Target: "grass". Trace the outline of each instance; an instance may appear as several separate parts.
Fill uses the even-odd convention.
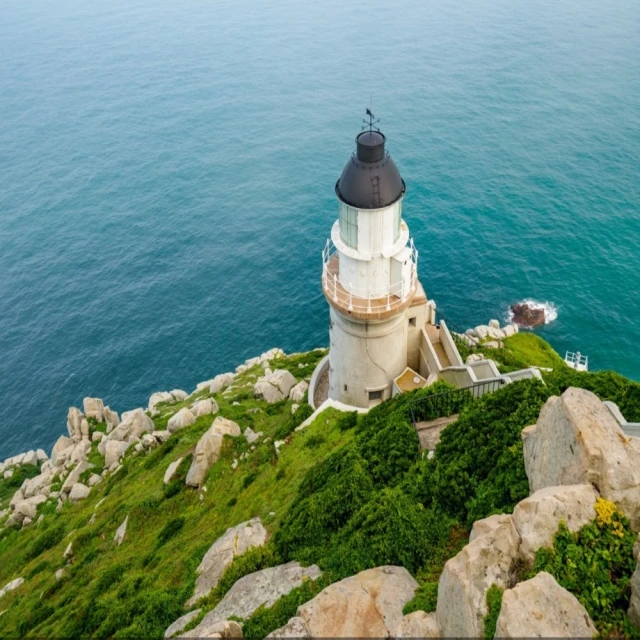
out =
[[[197,491],[180,484],[175,492],[164,491],[163,476],[170,462],[191,454],[200,436],[209,428],[214,417],[205,415],[147,455],[136,455],[130,450],[118,475],[96,486],[86,500],[50,513],[47,508],[44,523],[22,530],[4,530],[0,536],[0,587],[19,575],[29,579],[21,588],[4,596],[1,608],[7,610],[0,618],[0,635],[30,635],[42,637],[123,636],[161,637],[166,627],[184,612],[184,602],[192,595],[196,569],[208,547],[228,528],[258,515],[269,531],[275,530],[290,506],[308,469],[354,438],[352,431],[342,432],[337,425],[340,413],[329,409],[302,432],[292,434],[276,457],[273,446],[273,433],[291,418],[291,401],[282,402],[275,411],[248,393],[240,406],[231,405],[239,393],[251,390],[244,386],[263,373],[259,365],[238,376],[231,394],[215,394],[221,415],[265,434],[253,451],[244,438],[226,438],[219,461],[212,467],[206,480],[206,491]],[[298,364],[310,367],[324,355],[313,351],[309,357],[293,356],[292,361],[282,360],[299,380],[305,372]],[[55,581],[54,571],[64,565],[63,551],[73,539],[74,560],[61,580]],[[172,413],[193,402],[193,397],[155,418],[156,429],[163,429]],[[114,533],[128,514],[129,518],[125,541],[119,548],[113,544]],[[106,500],[96,509],[94,524],[89,524],[97,503],[106,496]],[[177,474],[186,474],[188,464],[182,464]],[[15,489],[5,487],[5,495],[10,497]],[[238,459],[237,469],[231,469],[234,458]],[[198,397],[211,397],[206,389]]]
[[[483,348],[479,349],[487,356],[497,362],[502,373],[506,373],[533,366],[556,369],[566,367],[563,360],[546,341],[535,334],[528,332],[522,332],[503,340],[504,347],[499,349]]]

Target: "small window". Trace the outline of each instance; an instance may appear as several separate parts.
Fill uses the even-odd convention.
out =
[[[348,388],[346,383],[344,386],[344,391],[347,392]]]
[[[382,390],[379,390],[375,391],[370,391],[369,394],[369,400],[372,401],[378,400],[382,400],[382,396],[383,392]]]
[[[409,318],[409,326],[414,327],[416,327],[416,317],[413,317]]]

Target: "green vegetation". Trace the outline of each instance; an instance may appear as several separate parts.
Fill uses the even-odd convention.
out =
[[[554,351],[550,345],[536,334],[528,332],[521,332],[503,340],[504,347],[497,349],[482,347],[479,350],[499,364],[499,368],[502,373],[506,373],[533,366],[548,368],[568,368],[561,357]]]
[[[241,576],[290,560],[319,565],[324,573],[318,581],[308,581],[268,608],[259,609],[244,625],[245,637],[261,637],[287,622],[297,607],[334,581],[381,564],[403,564],[421,584],[405,611],[435,609],[438,578],[445,562],[467,542],[471,522],[495,513],[508,512],[528,493],[520,435],[521,428],[533,423],[547,398],[571,386],[584,387],[618,403],[628,420],[640,420],[640,386],[612,372],[580,374],[566,367],[544,342],[531,334],[519,334],[505,341],[502,366],[554,366],[554,371],[544,374],[546,385],[537,380],[519,381],[462,408],[454,403],[423,419],[460,412],[459,419],[444,430],[434,458],[423,457],[410,417],[410,401],[451,389],[444,383],[392,398],[363,415],[326,410],[301,432],[294,431],[313,411],[304,402],[292,416],[290,400],[270,405],[253,398],[249,389],[263,370],[258,365],[237,376],[232,393],[215,395],[221,415],[265,435],[251,447],[245,438],[225,438],[220,458],[208,474],[201,492],[184,485],[196,443],[211,424],[212,416],[203,416],[145,456],[129,450],[118,473],[95,487],[87,500],[56,510],[54,501],[42,507],[44,522],[21,531],[5,529],[0,532],[0,587],[20,574],[28,580],[23,587],[3,597],[0,634],[45,637],[161,637],[166,627],[184,613],[184,603],[193,593],[195,570],[208,548],[228,527],[259,516],[272,536],[268,545],[236,558],[213,591],[199,603],[206,614]],[[623,537],[607,543],[606,550],[614,558],[608,568],[611,582],[591,605],[598,629],[627,631],[626,619],[610,617],[612,608],[622,612],[628,592],[630,530],[622,519]],[[536,560],[573,590],[593,579],[589,573],[562,573],[563,561],[575,558],[573,548],[584,546],[584,557],[600,544],[603,529],[598,524],[594,546],[579,538],[570,543],[560,533],[552,555]],[[324,350],[278,359],[271,367],[287,368],[298,378],[309,376]],[[194,401],[193,397],[182,403],[160,406],[154,425],[160,431],[174,412]],[[58,581],[53,572],[65,564],[61,554],[72,540],[74,558]],[[112,542],[116,530],[128,514],[129,518],[125,542],[119,547]],[[183,457],[172,481],[166,487],[162,480],[169,464]],[[488,602],[491,616],[500,611],[498,599]],[[1,480],[0,498],[14,493]],[[273,440],[285,440],[276,456]],[[197,397],[212,397],[206,388]],[[90,459],[100,463],[92,447]]]
[[[494,584],[488,589],[486,596],[486,600],[488,611],[484,619],[484,636],[485,640],[492,640],[495,635],[497,622],[500,612],[502,602],[503,590]]]
[[[640,631],[632,625],[625,614],[629,606],[630,594],[630,579],[636,565],[633,555],[633,546],[636,540],[636,534],[632,532],[628,521],[611,502],[599,498],[596,505],[597,518],[594,522],[584,526],[580,531],[573,535],[562,522],[555,537],[553,549],[540,549],[537,553],[533,570],[525,577],[532,577],[540,571],[546,571],[555,577],[558,583],[575,595],[588,612],[601,635],[605,637],[638,636]]]

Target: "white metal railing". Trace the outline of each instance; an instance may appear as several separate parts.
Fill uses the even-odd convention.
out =
[[[334,257],[339,261],[336,248],[329,239],[322,253],[323,265],[322,285],[325,291],[334,301],[346,307],[349,312],[357,311],[370,313],[383,310],[389,311],[397,306],[401,306],[415,287],[417,278],[417,270],[418,252],[414,245],[413,240],[410,238],[410,249],[411,271],[408,277],[380,288],[366,287],[354,287],[350,282],[347,287],[338,277],[339,269],[332,273],[328,266]]]
[[[565,357],[565,362],[570,366],[575,369],[584,371],[588,370],[588,356],[583,355],[579,352],[571,352],[567,351]]]

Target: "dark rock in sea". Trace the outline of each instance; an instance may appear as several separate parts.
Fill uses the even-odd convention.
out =
[[[545,313],[543,308],[534,308],[525,303],[520,304],[511,305],[511,310],[513,314],[512,322],[520,326],[531,328],[545,323]]]

